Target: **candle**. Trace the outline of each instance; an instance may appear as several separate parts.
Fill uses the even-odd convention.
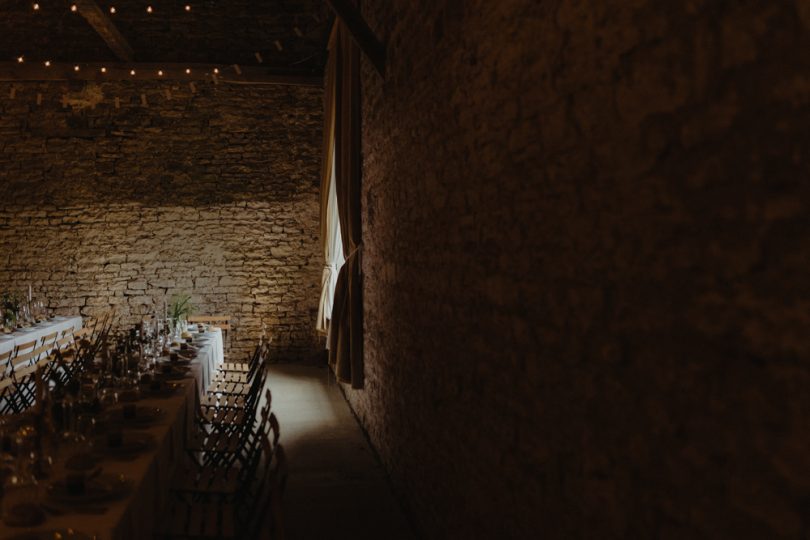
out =
[[[28,301],[31,302],[32,298],[32,287],[29,283],[28,292]]]

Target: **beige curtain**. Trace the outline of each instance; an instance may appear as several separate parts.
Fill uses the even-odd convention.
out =
[[[322,275],[322,288],[316,325],[317,332],[327,334],[332,311],[338,272],[344,261],[343,246],[341,236],[336,194],[334,159],[335,137],[335,97],[334,84],[336,63],[330,62],[327,67],[324,105],[323,157],[321,179],[321,241],[325,264]],[[333,30],[328,49],[333,50],[335,31]]]
[[[340,381],[350,383],[355,388],[363,388],[363,333],[361,273],[361,250],[362,244],[360,207],[361,169],[360,137],[361,131],[360,100],[360,51],[343,23],[338,19],[335,27],[327,71],[327,84],[331,80],[334,87],[334,148],[335,183],[343,250],[346,261],[339,273],[336,286],[329,337],[329,361]]]

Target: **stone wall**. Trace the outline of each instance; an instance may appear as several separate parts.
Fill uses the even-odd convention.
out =
[[[163,301],[177,293],[190,293],[199,314],[226,313],[234,317],[233,354],[243,355],[254,346],[264,324],[275,339],[276,357],[283,359],[309,357],[319,348],[314,329],[323,260],[319,245],[319,194],[322,94],[320,89],[282,86],[232,86],[197,83],[196,87],[167,83],[44,84],[14,84],[0,85],[0,288],[23,290],[31,283],[36,297],[45,298],[56,312],[93,316],[115,306],[121,322],[135,322],[143,315],[163,310]]]
[[[365,1],[369,25],[388,42],[388,67],[383,79],[364,61],[364,257],[366,388],[346,393],[426,538],[804,538],[810,529],[810,423],[810,293],[806,276],[810,261],[810,166],[810,83],[806,51],[810,45],[810,9],[807,2],[485,1]]]

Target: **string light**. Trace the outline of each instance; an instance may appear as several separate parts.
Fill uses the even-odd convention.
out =
[[[189,4],[185,5],[185,10],[186,12],[190,12],[191,10],[191,5],[187,5]]]
[[[76,12],[78,9],[77,5],[75,4],[71,4],[70,8],[71,12]]]
[[[78,72],[80,70],[80,66],[78,65],[74,65],[74,71]]]
[[[162,70],[158,70],[158,72],[157,72],[159,76],[163,76],[163,72]]]
[[[107,69],[106,67],[101,67],[100,69],[101,73],[106,73]]]
[[[147,13],[150,13],[150,15],[153,11],[153,9],[151,5],[148,5],[146,8]]]
[[[214,68],[213,71],[215,74],[219,74],[219,70],[218,68]]]
[[[136,72],[133,68],[130,72],[130,75],[133,76],[137,73]]]
[[[111,6],[109,11],[110,11],[111,14],[115,14],[116,12],[116,8],[113,6]]]
[[[191,73],[191,69],[189,68],[188,67],[185,71],[186,74],[190,74]]]
[[[46,67],[50,67],[51,63],[50,60],[46,60],[44,63],[44,64]]]
[[[38,11],[40,9],[40,5],[38,3],[34,3],[32,7],[33,7],[33,10]]]
[[[22,56],[18,56],[17,58],[17,62],[19,63],[23,63],[24,61],[24,57]]]

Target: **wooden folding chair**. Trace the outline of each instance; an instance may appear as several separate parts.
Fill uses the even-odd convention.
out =
[[[16,391],[11,373],[10,360],[15,350],[11,349],[10,350],[0,354],[0,414],[9,414],[15,412],[13,400],[16,399],[14,395]]]
[[[231,330],[231,317],[228,315],[221,314],[223,315],[192,315],[187,318],[187,322],[194,324],[207,324],[219,328],[224,331],[228,331]]]
[[[261,357],[265,360],[269,357],[269,346],[272,341],[272,338],[260,344],[247,362],[223,362],[219,368],[217,375],[224,377],[233,374],[244,374],[250,372]]]
[[[22,412],[33,404],[35,400],[35,392],[34,375],[39,366],[38,362],[44,354],[47,358],[48,346],[39,346],[39,339],[17,345],[10,361],[11,365],[11,376],[13,380],[15,391],[12,401],[16,412]]]
[[[237,434],[232,436],[214,432],[195,451],[209,454],[197,461],[192,454],[193,466],[182,468],[173,483],[172,490],[191,493],[199,497],[235,498],[237,492],[254,474],[260,450],[260,438],[268,433],[275,433],[274,440],[278,440],[278,422],[274,414],[270,412],[269,399],[262,408],[259,421],[250,423],[244,437]]]
[[[217,498],[208,497],[198,498],[185,494],[175,497],[162,521],[164,527],[159,537],[166,538],[204,538],[233,539],[256,538],[262,528],[269,525],[275,539],[282,540],[284,533],[281,518],[281,503],[287,474],[286,457],[278,436],[278,423],[274,422],[274,431],[262,433],[258,437],[259,459],[254,474],[246,475],[246,482],[233,497]]]

